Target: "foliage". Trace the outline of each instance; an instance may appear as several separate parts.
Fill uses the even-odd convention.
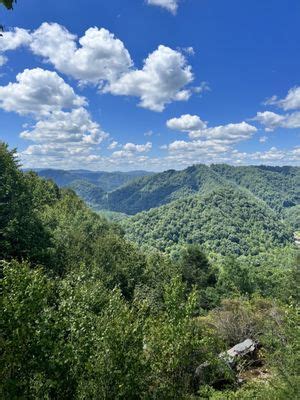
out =
[[[289,229],[277,219],[277,214],[247,191],[228,186],[211,189],[210,169],[204,169],[208,175],[198,185],[209,188],[204,196],[194,195],[132,218],[141,236],[140,245],[128,242],[121,226],[91,211],[71,189],[60,189],[51,181],[39,178],[34,172],[21,172],[15,152],[0,144],[0,256],[1,264],[0,343],[1,347],[0,398],[7,399],[224,399],[248,398],[295,399],[299,390],[299,350],[296,344],[299,338],[297,308],[299,301],[299,251],[291,244],[283,247],[289,238]],[[235,385],[234,374],[220,359],[219,353],[249,336],[261,343],[261,363],[269,371],[263,380],[248,377],[240,388]],[[144,252],[141,246],[150,239],[162,249],[172,248],[171,255],[149,247]],[[209,366],[209,371],[199,380],[194,370],[204,363]],[[192,167],[189,173],[200,179],[198,167]],[[217,388],[216,381],[225,376],[227,384]],[[184,174],[180,175],[177,194],[181,193],[181,179],[188,177]],[[169,171],[166,176],[174,177],[177,173]],[[158,230],[153,222],[163,225]],[[207,256],[206,249],[215,251]],[[254,373],[249,366],[248,374]]]
[[[0,4],[3,4],[6,8],[10,10],[11,9],[13,8],[13,4],[17,1],[15,0],[0,0]]]
[[[105,208],[111,211],[121,212],[130,215],[169,203],[174,200],[184,198],[192,194],[204,194],[219,187],[230,186],[244,188],[262,200],[274,210],[282,215],[287,211],[300,204],[300,167],[281,167],[251,166],[235,167],[223,164],[209,166],[198,164],[181,171],[171,170],[147,176],[146,172],[130,173],[106,173],[112,183],[107,186],[105,172],[98,173],[75,171],[43,170],[38,172],[42,176],[54,179],[59,186],[69,185],[76,180],[86,181],[94,184],[109,193],[100,200],[97,204],[98,209]],[[123,180],[118,183],[114,185],[115,179],[120,176]],[[132,174],[129,178],[125,178],[126,174]]]
[[[145,171],[116,172],[112,172],[79,170],[68,170],[40,169],[36,171],[39,176],[49,180],[52,180],[61,187],[72,187],[76,190],[84,192],[89,186],[94,189],[99,189],[99,193],[102,189],[106,193],[115,190],[129,182],[140,177],[151,175],[152,173]],[[100,202],[100,197],[91,202],[93,203]],[[77,195],[80,195],[79,191]]]
[[[231,254],[238,255],[256,254],[269,248],[284,245],[292,241],[292,230],[277,218],[276,214],[264,203],[258,200],[245,191],[229,187],[224,187],[203,195],[194,195],[158,208],[143,212],[123,221],[123,225],[128,238],[142,244],[155,247],[163,251],[174,251],[177,247],[187,243],[199,244],[207,251],[212,251],[227,255]]]

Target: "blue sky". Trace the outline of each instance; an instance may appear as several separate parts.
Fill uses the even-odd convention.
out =
[[[300,165],[300,31],[299,27],[300,5],[298,0],[243,0],[178,0],[80,0],[55,3],[32,0],[19,0],[12,13],[0,7],[0,20],[7,29],[0,41],[0,138],[13,147],[17,147],[20,159],[25,167],[84,168],[96,170],[126,170],[137,169],[160,170],[171,168],[179,169],[195,163],[208,163]]]

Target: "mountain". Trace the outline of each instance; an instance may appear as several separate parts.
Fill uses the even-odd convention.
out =
[[[235,167],[224,164],[215,164],[211,166],[213,170],[224,178],[241,186],[250,190],[253,194],[262,199],[272,208],[278,211],[295,206],[300,203],[300,168],[288,166],[281,167],[263,166],[247,166]]]
[[[207,251],[217,252],[224,255],[232,254],[239,255],[257,254],[270,248],[284,245],[292,241],[292,231],[265,202],[256,198],[247,190],[239,188],[229,184],[212,190],[206,193],[187,196],[163,206],[139,213],[134,216],[123,221],[123,225],[128,238],[138,243],[153,247],[163,251],[172,251],[186,243],[194,243],[199,244]]]
[[[128,182],[136,178],[151,175],[153,173],[145,171],[115,172],[111,172],[97,171],[97,172],[85,170],[67,170],[45,169],[39,169],[35,171],[39,174],[38,175],[47,179],[52,179],[58,186],[63,187],[68,186],[68,187],[76,181],[86,181],[91,183],[101,188],[104,192],[109,192],[114,190]]]
[[[125,213],[131,215],[135,214],[139,212],[163,205],[198,192],[204,193],[212,188],[226,184],[226,180],[206,165],[193,166],[181,171],[171,170],[137,179],[108,194],[107,199],[107,203],[103,205],[110,210]]]
[[[68,187],[74,190],[89,206],[95,210],[98,210],[102,208],[107,208],[107,203],[106,201],[107,193],[117,189],[123,185],[139,177],[152,175],[151,172],[144,171],[116,172],[104,172],[102,171],[96,172],[85,170],[67,170],[45,169],[36,169],[35,171],[39,176],[49,180],[50,179],[54,181],[59,187]]]
[[[209,166],[198,164],[181,171],[171,170],[147,176],[131,181],[108,194],[107,198],[103,202],[102,207],[107,209],[132,215],[142,211],[148,210],[195,193],[204,193],[216,187],[221,187],[229,183],[248,189],[251,192],[257,197],[263,200],[272,208],[277,211],[281,211],[287,208],[293,207],[300,203],[300,167],[279,167],[257,166],[234,167],[225,164],[213,165]]]
[[[103,197],[105,197],[106,193],[103,189],[95,184],[85,180],[81,180],[79,179],[74,181],[73,181],[67,186],[70,188],[75,191],[77,195],[83,199],[91,208],[96,209],[98,204],[102,202],[103,201]]]

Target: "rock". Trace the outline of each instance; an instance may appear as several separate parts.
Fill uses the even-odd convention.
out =
[[[227,351],[220,354],[219,357],[232,367],[236,362],[237,358],[243,357],[252,353],[257,349],[258,344],[251,339],[246,339],[246,340],[236,345]]]
[[[223,383],[224,384],[228,383],[232,379],[237,382],[237,372],[238,368],[236,368],[237,362],[239,359],[245,357],[256,358],[256,351],[258,348],[258,343],[250,339],[246,339],[225,352],[219,353],[219,359],[222,361],[218,369],[218,373],[215,375],[214,380],[210,384],[221,387]],[[206,361],[197,367],[195,371],[195,379],[200,385],[206,382],[207,378],[210,374],[210,370],[212,366],[210,362]]]

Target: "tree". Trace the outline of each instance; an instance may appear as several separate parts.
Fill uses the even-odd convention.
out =
[[[13,9],[13,4],[16,3],[16,0],[0,0],[0,4],[3,4],[6,8],[10,10],[11,9]]]
[[[47,255],[50,237],[46,227],[43,223],[40,214],[43,202],[37,200],[39,196],[43,197],[43,193],[40,189],[35,197],[35,186],[40,180],[35,176],[28,176],[19,170],[19,163],[17,159],[15,150],[9,150],[7,145],[0,142],[0,169],[1,173],[0,178],[0,259],[28,259],[35,263],[42,262]],[[49,190],[49,185],[45,190]]]

